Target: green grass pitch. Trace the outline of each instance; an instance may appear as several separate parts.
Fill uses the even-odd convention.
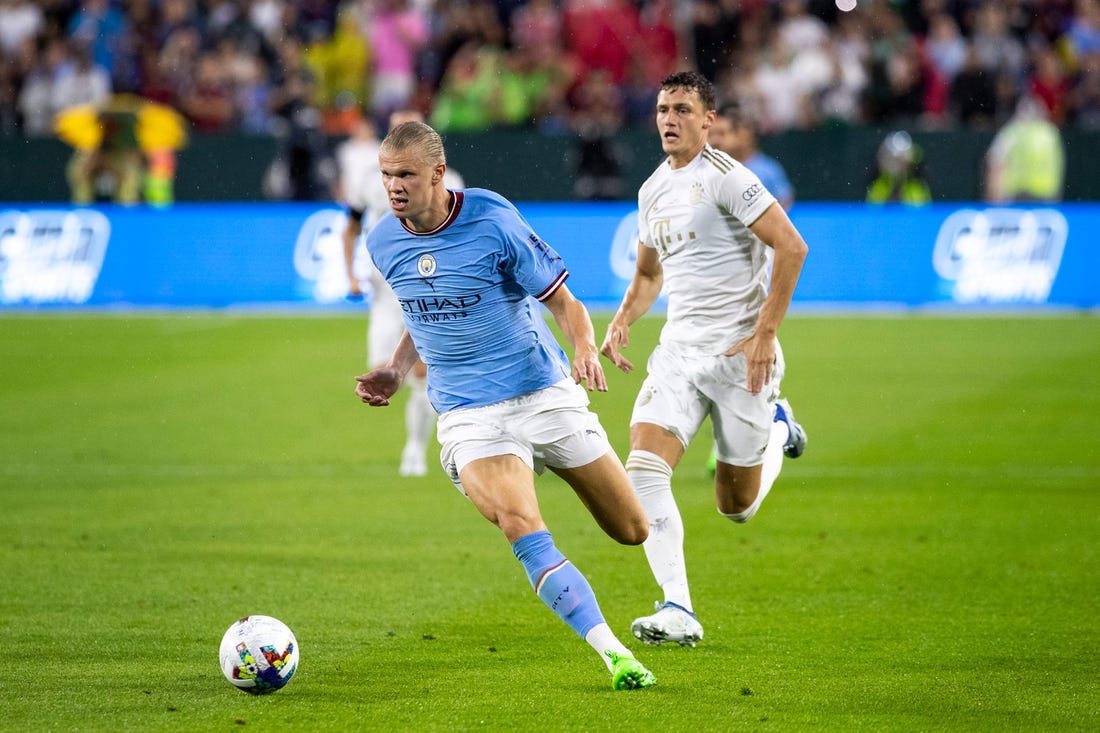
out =
[[[362,370],[365,319],[212,315],[6,316],[0,327],[0,730],[731,731],[1059,731],[1100,729],[1100,317],[997,318],[812,316],[794,313],[781,331],[788,363],[784,390],[810,435],[806,456],[788,464],[756,519],[740,527],[716,515],[703,440],[691,447],[673,482],[685,519],[693,598],[707,634],[698,648],[645,648],[629,635],[629,622],[659,598],[640,548],[618,546],[602,535],[564,484],[549,474],[538,481],[544,514],[561,548],[590,579],[611,625],[660,679],[651,690],[613,692],[601,661],[535,598],[503,538],[436,471],[424,479],[399,479],[395,467],[403,436],[401,406],[371,410],[354,399],[352,377]],[[218,671],[217,642],[234,618],[251,613],[271,614],[289,623],[301,642],[302,665],[287,689],[256,699],[234,690]],[[611,391],[592,402],[624,458],[629,410],[643,371],[611,375]],[[629,353],[639,366],[656,338],[659,319],[639,322]]]

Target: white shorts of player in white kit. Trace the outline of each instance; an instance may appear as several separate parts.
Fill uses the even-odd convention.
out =
[[[465,465],[478,459],[502,455],[515,455],[540,475],[547,467],[574,468],[586,465],[605,455],[611,447],[596,414],[588,409],[588,396],[583,387],[566,378],[550,387],[486,406],[456,409],[442,414],[437,422],[437,435],[442,447],[440,455],[443,468],[459,490],[465,493],[458,477]]]
[[[779,386],[786,365],[777,340],[775,363],[770,381],[757,396],[747,390],[747,369],[744,353],[732,356],[685,354],[672,345],[658,345],[647,362],[647,374],[634,405],[631,424],[652,423],[673,433],[686,448],[698,431],[707,415],[711,417],[715,441],[715,456],[720,462],[743,467],[760,465],[768,443],[773,419],[773,405],[779,394]]]

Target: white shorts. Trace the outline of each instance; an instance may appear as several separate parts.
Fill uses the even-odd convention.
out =
[[[610,444],[596,414],[588,409],[589,400],[585,389],[567,378],[550,387],[486,406],[456,409],[442,414],[437,422],[437,435],[441,445],[440,459],[444,469],[459,490],[464,492],[458,476],[466,465],[478,459],[502,455],[516,455],[539,475],[547,468],[577,468],[596,460],[610,451]]]
[[[708,415],[712,418],[717,460],[736,466],[753,466],[761,464],[769,439],[773,412],[785,366],[782,351],[777,340],[775,364],[769,384],[756,396],[746,389],[747,371],[744,353],[732,357],[686,354],[666,345],[658,345],[647,362],[647,374],[634,405],[631,423],[652,423],[673,433],[686,448]]]

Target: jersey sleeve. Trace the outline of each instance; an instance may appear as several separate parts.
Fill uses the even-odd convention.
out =
[[[749,227],[776,201],[776,197],[762,184],[758,176],[742,165],[738,165],[719,179],[718,188],[716,195],[719,204],[725,208],[745,226]]]
[[[498,224],[501,230],[505,265],[511,276],[522,289],[541,302],[551,297],[568,277],[568,272],[560,255],[538,235],[513,205],[501,198],[498,204]]]

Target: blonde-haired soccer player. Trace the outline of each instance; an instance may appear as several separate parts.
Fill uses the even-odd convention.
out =
[[[336,151],[340,169],[341,196],[347,207],[347,221],[342,235],[344,258],[349,281],[348,296],[351,300],[363,299],[361,275],[356,269],[356,247],[364,231],[369,231],[380,218],[388,213],[389,206],[378,163],[379,141],[372,121],[364,117],[357,125],[351,138]],[[406,437],[398,469],[399,475],[406,477],[427,476],[426,454],[437,416],[427,396],[426,369],[424,363],[416,363],[406,381],[409,393],[404,412]],[[364,279],[370,286],[370,317],[367,338],[367,367],[374,368],[383,365],[393,352],[404,330],[400,304],[389,286],[371,263]],[[414,110],[398,110],[389,115],[390,128],[407,121],[422,121],[422,115]],[[449,191],[465,188],[463,177],[448,166],[442,183]]]
[[[639,545],[648,533],[644,510],[596,415],[589,410],[586,389],[608,389],[588,312],[564,284],[569,274],[558,253],[537,234],[509,201],[486,189],[449,190],[443,184],[447,163],[441,137],[430,127],[417,121],[394,126],[381,144],[379,160],[391,212],[369,232],[367,246],[378,269],[401,302],[405,331],[387,364],[357,378],[357,396],[371,406],[385,406],[419,357],[427,365],[428,395],[440,416],[437,427],[443,467],[457,488],[504,534],[537,596],[604,660],[616,690],[651,687],[657,680],[619,640],[604,619],[594,592],[584,575],[559,550],[540,513],[532,473],[548,467],[569,484],[606,534],[622,544]],[[549,310],[574,353],[571,363],[549,329],[540,303]]]

